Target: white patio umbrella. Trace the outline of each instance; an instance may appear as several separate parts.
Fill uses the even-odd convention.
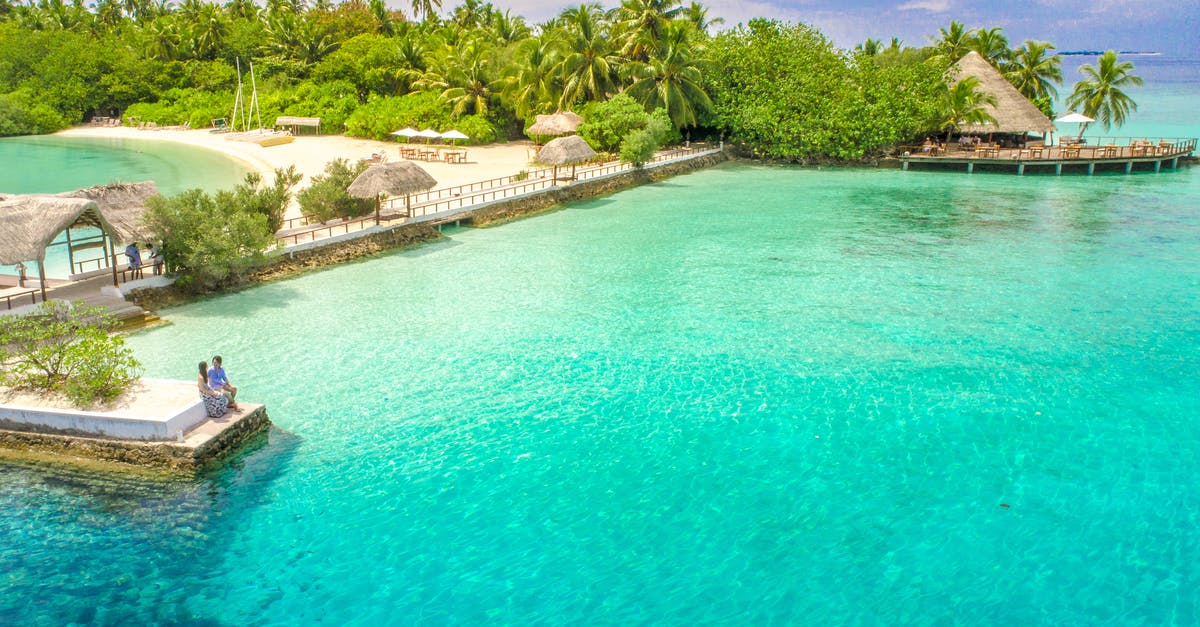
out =
[[[453,129],[440,134],[441,139],[458,140],[465,140],[470,138],[467,135],[459,131]]]
[[[1094,119],[1084,115],[1074,112],[1070,112],[1055,120],[1056,123],[1069,123],[1080,124],[1078,137],[1081,137],[1088,123],[1094,122]]]
[[[441,134],[431,129],[427,128],[417,133],[416,136],[425,138],[428,140],[441,138]]]
[[[416,129],[406,127],[406,128],[399,130],[391,132],[390,135],[404,137],[410,139],[418,135],[420,131],[414,130]]]

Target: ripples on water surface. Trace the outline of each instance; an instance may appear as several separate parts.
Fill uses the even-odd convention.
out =
[[[443,242],[168,311],[175,324],[131,338],[150,375],[187,378],[199,360],[221,351],[245,398],[267,402],[278,429],[218,475],[191,483],[158,485],[0,466],[0,623],[61,622],[242,624],[647,623],[1066,623],[1191,623],[1198,618],[1197,367],[1200,172],[1054,178],[725,166],[492,229],[455,231]]]

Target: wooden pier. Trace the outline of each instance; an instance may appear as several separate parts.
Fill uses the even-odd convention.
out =
[[[1136,170],[1159,172],[1164,168],[1175,169],[1196,150],[1196,138],[1151,140],[1128,138],[1089,138],[1089,143],[1067,143],[1051,146],[1030,145],[1024,148],[1001,148],[985,144],[972,147],[913,147],[900,156],[901,168],[906,171],[915,165],[925,169],[964,169],[968,174],[978,170],[1004,172],[1029,173],[1084,173],[1091,175],[1098,171],[1131,173]]]

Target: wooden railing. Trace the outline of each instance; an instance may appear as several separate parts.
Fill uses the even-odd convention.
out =
[[[8,294],[0,296],[4,301],[6,309],[9,310],[13,309],[15,300],[18,307],[24,303],[22,302],[28,296],[30,300],[30,304],[36,304],[40,295],[40,289],[32,289],[27,291]]]
[[[552,168],[450,187],[431,190],[409,196],[407,211],[404,197],[396,197],[384,201],[381,211],[380,223],[389,225],[406,220],[418,219],[458,209],[463,209],[490,202],[522,196],[556,186]],[[315,228],[280,234],[277,238],[282,246],[296,245],[302,242],[315,241],[366,229],[375,225],[375,216],[371,215],[338,222],[327,222]],[[576,166],[574,180],[588,180],[635,169],[631,164],[616,161],[590,166]],[[664,151],[655,155],[647,164],[660,163],[714,150],[716,146],[698,145],[693,147]],[[570,171],[570,166],[558,168],[559,180]]]
[[[1054,161],[1073,160],[1130,159],[1152,157],[1167,158],[1186,155],[1196,151],[1197,138],[1086,137],[1076,141],[1067,137],[1059,144],[1051,146],[1030,145],[1025,148],[1001,147],[985,144],[977,146],[960,146],[954,143],[944,147],[937,147],[927,152],[924,145],[905,146],[901,148],[910,157],[935,159],[942,158],[960,159],[973,157],[999,159],[1014,159],[1025,161],[1050,160]]]

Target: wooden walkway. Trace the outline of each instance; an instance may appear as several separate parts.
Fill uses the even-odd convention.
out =
[[[492,203],[536,194],[578,181],[607,177],[634,169],[630,164],[614,161],[596,165],[580,166],[574,170],[574,177],[570,179],[571,167],[549,168],[528,172],[522,176],[510,176],[459,186],[435,189],[411,196],[407,201],[403,198],[393,198],[384,202],[379,223],[373,215],[344,221],[332,221],[320,224],[286,227],[276,234],[282,251],[286,252],[354,238],[356,234],[382,226],[395,226],[405,224],[454,222]],[[663,165],[719,153],[724,147],[698,144],[687,148],[661,151],[644,167],[650,169]]]
[[[1016,172],[1020,176],[1027,172],[1080,173],[1094,174],[1097,170],[1130,173],[1136,169],[1158,172],[1165,166],[1171,169],[1178,168],[1180,160],[1190,156],[1196,149],[1197,139],[1177,139],[1153,141],[1128,139],[1106,142],[1102,139],[1093,145],[1031,146],[1023,149],[1011,148],[989,148],[963,149],[953,145],[949,150],[924,153],[917,146],[899,157],[904,171],[913,166],[922,166],[926,169],[964,168],[969,174],[979,167],[994,171]]]

